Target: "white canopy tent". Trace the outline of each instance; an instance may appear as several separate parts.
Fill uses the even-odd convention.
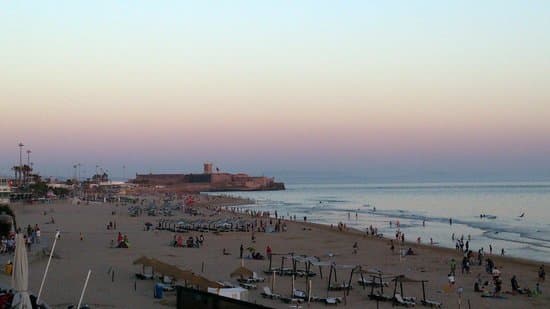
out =
[[[31,309],[32,307],[28,291],[28,263],[27,254],[24,237],[22,234],[16,234],[16,246],[12,277],[12,285],[15,291],[17,292],[12,303],[12,308],[27,309]]]

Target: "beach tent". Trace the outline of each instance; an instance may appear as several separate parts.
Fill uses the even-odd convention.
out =
[[[168,264],[159,260],[152,258],[149,265],[152,267],[154,272],[159,273],[163,275],[171,277],[177,280],[190,281],[196,276],[192,272],[187,270],[183,270],[174,265]]]
[[[327,298],[328,296],[328,292],[337,288],[339,288],[347,291],[346,295],[349,295],[349,291],[351,288],[351,278],[355,269],[357,268],[357,265],[337,265],[336,263],[332,263],[330,266],[328,282],[327,293]],[[348,283],[346,285],[345,279],[340,286],[336,285],[336,286],[331,285],[331,280],[334,273],[334,283],[338,285],[337,275],[337,271],[338,269],[343,270],[347,269],[351,269],[350,279]]]
[[[27,253],[24,239],[23,234],[16,234],[16,246],[14,263],[12,275],[12,285],[15,291],[17,292],[12,303],[12,308],[31,309],[32,307],[28,291],[28,264]]]
[[[394,296],[394,298],[397,291],[397,286],[399,283],[400,289],[400,293],[404,298],[403,289],[403,284],[404,282],[409,283],[421,283],[424,281],[420,280],[413,279],[404,275],[400,275],[391,280],[395,282],[393,294]]]
[[[145,256],[141,256],[141,257],[133,261],[133,264],[136,265],[150,266],[152,267],[154,263],[153,260]]]
[[[253,272],[247,268],[240,266],[231,273],[230,276],[231,277],[249,278],[253,276]]]
[[[194,275],[189,282],[192,286],[196,286],[199,290],[207,291],[209,287],[210,288],[222,288],[223,286],[222,284],[209,280],[206,278],[198,275]]]

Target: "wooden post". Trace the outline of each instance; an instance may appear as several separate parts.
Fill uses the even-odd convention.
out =
[[[351,287],[351,283],[353,274],[355,268],[351,270],[348,284],[347,291],[347,295],[349,295]]]
[[[425,286],[425,281],[423,280],[421,281],[422,285],[423,297],[424,302],[426,301]]]
[[[329,292],[330,288],[332,275],[332,266],[333,268],[332,264],[331,264],[329,272],[328,286],[327,289],[327,299],[328,297]]]

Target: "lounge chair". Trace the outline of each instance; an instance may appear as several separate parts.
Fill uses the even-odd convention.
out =
[[[329,289],[333,291],[341,291],[349,289],[347,288],[351,289],[353,288],[352,286],[345,282],[343,282],[343,283],[335,285],[330,285]]]
[[[421,300],[421,304],[426,307],[439,308],[443,307],[442,306],[442,304],[438,302],[431,300]]]
[[[294,289],[293,292],[293,297],[301,299],[306,299],[307,297],[307,296],[305,292],[300,290]]]
[[[269,287],[265,286],[263,288],[263,292],[260,294],[265,298],[276,299],[280,299],[281,297],[281,295],[272,293],[272,292]]]
[[[240,286],[246,289],[257,289],[257,286],[255,285],[254,284],[241,282],[242,283],[239,283]]]
[[[292,297],[282,297],[280,298],[283,302],[293,304],[298,304],[303,302],[303,299],[296,298]]]
[[[324,303],[326,305],[337,305],[342,302],[342,297],[328,297],[324,298],[312,297],[311,299],[312,301],[316,301]]]
[[[394,298],[394,302],[395,304],[407,307],[411,307],[415,306],[415,303],[410,301],[404,300],[401,294],[395,294]]]
[[[253,282],[264,282],[265,280],[265,278],[261,277],[260,278],[256,272],[253,272],[253,274],[252,278],[249,278],[253,280]]]
[[[140,273],[136,273],[135,275],[137,279],[142,280],[150,280],[154,279],[153,275],[152,274]]]
[[[223,286],[223,288],[235,288],[235,285],[233,283],[226,281],[218,281],[216,282]]]
[[[393,297],[384,295],[378,291],[376,292],[368,295],[371,300],[384,301],[392,301],[393,299]]]
[[[263,282],[265,281],[265,278],[259,277],[256,272],[253,272],[253,276],[249,278],[243,279],[240,278],[236,280],[239,282],[242,283],[250,284],[254,283]]]
[[[383,285],[384,287],[388,287],[390,283],[386,282],[382,282],[382,285],[379,280],[364,279],[360,279],[357,281],[359,285],[364,286],[369,286],[380,287]]]

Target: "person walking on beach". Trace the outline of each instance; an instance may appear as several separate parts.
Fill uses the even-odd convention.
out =
[[[461,271],[463,275],[466,272],[468,274],[470,269],[469,262],[468,258],[465,256],[462,261],[462,266]]]
[[[240,247],[240,253],[239,258],[242,259],[243,257],[243,253],[244,247],[243,249],[243,244],[241,244]]]
[[[451,273],[454,277],[455,276],[456,266],[456,261],[453,257],[450,262],[450,275]]]
[[[545,270],[544,265],[542,265],[539,267],[538,274],[538,281],[540,282],[544,282],[545,280]]]
[[[394,252],[394,250],[395,248],[393,240],[391,238],[390,243],[390,249],[392,252],[393,254]]]
[[[489,249],[491,255],[492,253],[492,246],[493,245],[489,244]]]
[[[356,241],[353,245],[353,254],[357,254],[358,248],[358,244]]]
[[[37,225],[36,230],[36,241],[39,245],[40,242],[41,232],[39,227]]]

